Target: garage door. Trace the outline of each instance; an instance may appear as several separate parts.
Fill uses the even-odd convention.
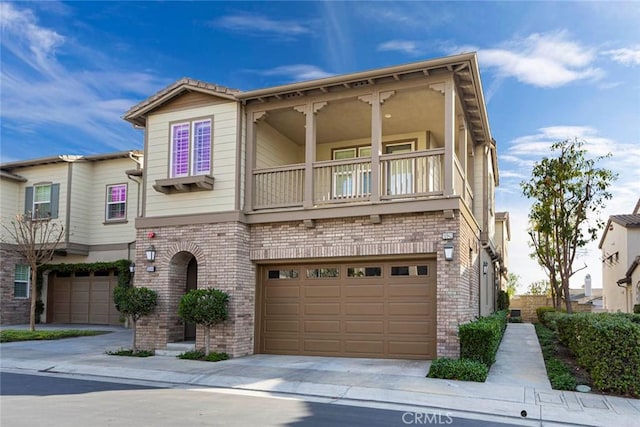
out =
[[[356,357],[431,359],[436,357],[436,260],[410,261],[376,262],[263,266],[261,270],[261,282],[258,287],[257,341],[260,353]]]
[[[120,324],[119,320],[120,314],[116,309],[113,300],[113,290],[117,284],[117,278],[114,273],[106,272],[68,274],[52,273],[49,277],[47,311],[47,322],[59,323],[110,324],[116,325]]]

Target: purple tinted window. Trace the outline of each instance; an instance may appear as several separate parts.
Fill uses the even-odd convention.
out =
[[[211,120],[207,120],[194,123],[193,140],[193,174],[196,175],[206,174],[210,172],[211,162]]]
[[[189,169],[189,124],[185,123],[172,126],[172,162],[171,177],[177,177],[188,175]]]
[[[115,185],[107,187],[107,210],[106,212],[107,220],[114,220],[126,218],[126,202],[127,186],[125,183],[120,185]]]

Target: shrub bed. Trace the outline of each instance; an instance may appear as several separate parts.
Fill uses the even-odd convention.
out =
[[[54,340],[77,337],[92,336],[110,333],[110,331],[86,330],[35,330],[37,331],[23,330],[8,329],[0,331],[0,342],[28,341],[33,340]]]
[[[556,335],[549,329],[541,324],[536,324],[535,328],[542,351],[548,377],[553,389],[560,390],[575,390],[576,384],[576,379],[571,369],[562,361],[556,357]]]
[[[482,363],[489,367],[495,362],[495,357],[507,323],[507,311],[501,311],[492,315],[480,318],[476,321],[464,324],[459,326],[460,352],[460,358],[474,360]]]
[[[451,379],[456,380],[482,382],[486,380],[488,373],[488,367],[481,362],[465,359],[458,359],[440,358],[433,361],[428,374],[427,377],[432,378]]]
[[[176,357],[181,358],[179,359],[195,360],[212,362],[216,362],[230,359],[227,353],[223,353],[211,352],[207,355],[204,350],[193,350],[181,354]]]
[[[595,386],[604,391],[634,396],[640,396],[640,325],[637,321],[636,315],[630,314],[594,313],[578,313],[571,315],[566,315],[557,318],[556,322],[559,338],[576,356],[578,363],[590,372]]]

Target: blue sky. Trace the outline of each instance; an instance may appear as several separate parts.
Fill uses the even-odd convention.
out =
[[[120,118],[134,104],[183,76],[246,90],[405,63],[477,50],[492,133],[498,144],[500,179],[496,200],[498,210],[509,210],[512,222],[511,271],[521,276],[523,286],[544,276],[528,256],[526,226],[529,203],[520,196],[519,182],[529,176],[533,162],[547,154],[551,142],[572,137],[584,138],[592,155],[614,153],[604,165],[621,174],[606,214],[630,213],[640,194],[640,2],[43,2],[1,2],[0,158],[2,162],[62,154],[91,154],[142,148],[142,134]],[[596,244],[590,245],[576,265],[589,267],[576,275],[575,287],[589,271],[596,287],[601,283],[599,254]]]

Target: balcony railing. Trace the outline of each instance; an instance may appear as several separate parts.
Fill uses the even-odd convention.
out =
[[[408,153],[381,155],[379,180],[380,200],[418,197],[439,196],[443,194],[443,167],[444,149],[436,149]],[[365,201],[370,200],[372,188],[372,165],[370,157],[341,160],[322,161],[313,163],[313,205]],[[264,209],[284,207],[301,207],[304,201],[304,186],[305,164],[297,164],[280,167],[253,170],[253,209]]]

